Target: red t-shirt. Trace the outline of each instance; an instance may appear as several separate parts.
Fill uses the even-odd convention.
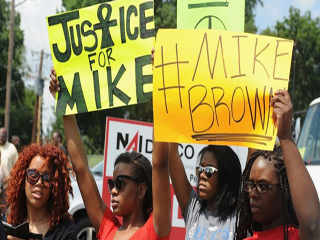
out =
[[[109,208],[106,208],[100,227],[99,234],[98,232],[97,238],[103,240],[113,240],[114,236],[118,229],[121,225],[118,220]],[[130,240],[138,240],[147,239],[154,240],[152,239],[159,240],[169,240],[170,236],[170,231],[169,233],[166,237],[162,238],[157,235],[154,228],[153,223],[153,213],[151,213],[148,220],[147,221],[144,226],[139,229],[131,236]]]
[[[283,230],[283,226],[281,226],[268,230],[256,232],[253,232],[253,236],[251,237],[245,238],[245,240],[253,240],[257,239],[262,240],[271,240],[269,239],[276,240],[283,240],[284,235]],[[297,229],[293,227],[290,227],[288,228],[289,232],[289,240],[299,240],[299,229]]]

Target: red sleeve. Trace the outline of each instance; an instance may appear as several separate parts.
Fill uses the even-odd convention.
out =
[[[131,240],[139,240],[143,239],[158,240],[169,240],[170,238],[171,229],[170,231],[166,237],[159,237],[155,231],[153,223],[153,213],[151,213],[148,220],[147,221],[144,226],[137,231],[130,239]]]
[[[121,225],[118,220],[114,215],[111,210],[107,207],[105,211],[104,216],[100,225],[99,234],[98,232],[97,238],[100,239],[106,240],[109,239],[113,239],[116,232]]]

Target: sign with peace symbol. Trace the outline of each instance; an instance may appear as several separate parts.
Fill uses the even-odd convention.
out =
[[[183,29],[213,29],[233,31],[242,32],[244,31],[244,20],[245,0],[227,0],[223,1],[203,0],[185,0],[183,1],[178,1],[177,6],[177,27]]]

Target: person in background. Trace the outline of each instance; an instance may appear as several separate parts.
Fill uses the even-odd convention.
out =
[[[11,138],[11,142],[16,148],[19,153],[20,149],[21,145],[19,136],[15,135],[12,135]]]
[[[0,141],[1,161],[1,165],[0,165],[3,175],[1,182],[3,186],[3,191],[1,191],[0,196],[0,203],[4,203],[5,195],[5,191],[9,177],[10,172],[12,168],[16,162],[18,158],[18,153],[16,147],[11,143],[7,141],[7,132],[5,128],[0,128]]]
[[[87,157],[84,146],[80,136],[75,117],[74,115],[63,116],[63,121],[67,146],[69,152],[69,156],[73,166],[84,203],[90,220],[97,233],[97,238],[102,240],[115,239],[149,239],[166,240],[170,238],[171,226],[171,200],[168,161],[168,148],[167,144],[154,142],[153,148],[152,167],[149,160],[141,154],[133,151],[120,154],[114,162],[113,178],[108,180],[108,186],[111,197],[111,204],[113,211],[108,207],[101,197],[96,183],[88,165]],[[59,89],[59,85],[54,68],[51,71],[50,92],[54,95]],[[116,216],[123,217],[123,222],[121,225]]]
[[[68,212],[69,206],[69,194],[73,195],[69,169],[72,168],[67,157],[61,150],[54,146],[48,144],[43,146],[34,143],[24,148],[20,154],[17,162],[11,172],[11,177],[9,180],[7,190],[7,206],[9,210],[9,214],[7,218],[7,222],[14,226],[21,224],[27,221],[29,222],[29,232],[42,234],[45,240],[77,240],[76,228],[71,216]],[[9,235],[8,239],[13,240],[19,239]]]
[[[256,150],[250,157],[242,176],[240,192],[237,210],[236,230],[234,239],[238,240],[242,239],[251,240],[257,239],[262,240],[272,239],[273,240],[319,240],[320,234],[320,208],[319,199],[315,187],[302,159],[298,149],[293,140],[291,135],[292,105],[290,97],[287,91],[283,90],[277,90],[270,104],[274,107],[273,116],[278,128],[278,136],[281,147],[275,146],[274,151],[266,151]],[[246,238],[249,231],[253,237]]]
[[[3,190],[3,186],[2,181],[4,175],[3,172],[2,168],[0,167],[0,195]],[[0,151],[0,165],[1,167],[1,149]],[[1,206],[1,202],[0,200],[0,204]]]
[[[68,156],[68,152],[66,148],[63,144],[63,139],[62,134],[58,131],[57,131],[53,133],[52,137],[52,141],[53,145],[59,148]]]

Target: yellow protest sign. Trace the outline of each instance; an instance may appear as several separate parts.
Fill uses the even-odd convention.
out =
[[[244,30],[245,4],[245,0],[185,0],[181,1],[177,1],[177,28],[182,29],[213,29],[233,31],[243,32]]]
[[[150,54],[154,41],[154,18],[153,1],[147,0],[117,0],[92,6],[47,17],[49,38],[53,62],[61,88],[57,98],[56,115],[65,115],[98,110],[149,101],[152,95],[152,70]]]
[[[273,110],[269,105],[274,91],[278,89],[287,89],[288,85],[291,60],[292,55],[293,41],[284,39],[251,34],[214,30],[159,30],[156,43],[153,76],[153,99],[155,140],[169,142],[233,145],[244,146],[261,149],[272,149],[276,138],[276,129],[271,117]]]

